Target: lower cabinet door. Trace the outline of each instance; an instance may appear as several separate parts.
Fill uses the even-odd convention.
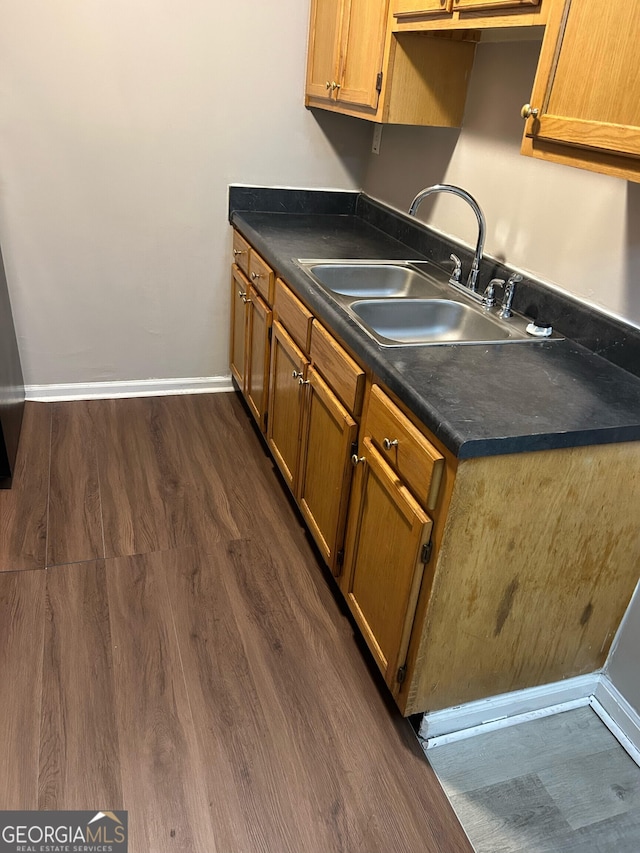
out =
[[[230,340],[230,369],[241,390],[245,392],[246,345],[248,292],[250,285],[238,267],[234,264],[232,268],[231,289]]]
[[[252,285],[249,290],[248,317],[248,338],[246,376],[245,384],[247,402],[262,431],[264,431],[264,422],[268,399],[268,385],[270,362],[270,331],[272,323],[272,313],[268,306],[261,298]]]
[[[424,569],[424,546],[430,541],[432,522],[366,437],[361,445],[362,456],[358,457],[349,514],[344,571],[341,586],[349,606],[390,688],[397,692],[404,674],[398,670],[404,666]]]
[[[294,493],[296,492],[302,410],[306,388],[305,381],[308,361],[280,323],[276,322],[272,326],[271,357],[271,366],[269,380],[269,395],[267,441],[273,455],[287,483]]]
[[[316,371],[311,366],[308,371],[307,397],[304,410],[297,496],[301,511],[325,560],[336,575],[340,573],[342,563],[338,558],[338,552],[342,546],[349,490],[352,475],[351,454],[357,431],[357,424],[346,409]]]

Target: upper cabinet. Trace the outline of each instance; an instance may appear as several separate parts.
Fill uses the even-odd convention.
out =
[[[640,181],[640,28],[640,3],[613,3],[597,0],[588,3],[569,0],[557,0],[551,9],[530,104],[523,106],[523,116],[526,121],[522,152],[528,155]]]
[[[542,0],[392,0],[392,15],[395,20],[396,29],[403,30],[420,28],[427,29],[460,28],[460,29],[514,26],[526,26],[543,24],[545,20]],[[545,0],[546,5],[550,0]]]
[[[306,92],[306,105],[342,113],[382,123],[447,126],[460,126],[463,115],[467,85],[475,49],[474,43],[433,37],[420,33],[392,34],[389,25],[389,0],[313,0],[311,10]]]

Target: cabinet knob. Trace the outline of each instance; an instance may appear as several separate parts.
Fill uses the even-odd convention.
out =
[[[399,442],[397,438],[392,440],[385,437],[383,440],[383,448],[388,451],[393,447],[398,447]]]
[[[243,303],[246,304],[251,303],[252,300],[245,295],[243,295],[242,298]]]
[[[251,272],[250,276],[253,281],[254,281],[262,277],[262,274],[254,272]]]
[[[233,255],[237,257],[243,254],[246,254],[246,250],[241,250],[233,248]]]
[[[337,90],[341,88],[339,84],[334,81],[331,84],[331,90],[333,91]]]
[[[363,463],[367,460],[364,456],[360,457],[359,458],[357,454],[353,454],[351,457],[351,461],[354,467],[361,463]]]
[[[303,377],[303,372],[298,371],[294,369],[292,372],[292,378],[295,379],[302,379]]]
[[[238,296],[243,299],[247,298],[246,297],[246,292],[241,290],[238,291]]]
[[[330,81],[326,81],[326,89],[329,90],[330,90],[332,85]]]
[[[521,118],[526,119],[532,117],[536,118],[539,114],[539,110],[536,108],[532,108],[530,104],[526,102],[521,109]]]
[[[299,385],[303,386],[304,385],[308,385],[310,384],[310,380],[305,380],[301,377],[299,377],[298,380]]]

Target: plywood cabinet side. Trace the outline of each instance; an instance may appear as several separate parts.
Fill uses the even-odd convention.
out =
[[[430,590],[422,590],[409,651],[407,679],[398,703],[405,714],[436,710],[487,697],[599,670],[636,585],[640,568],[640,530],[635,509],[640,488],[640,456],[637,442],[474,459],[459,464]]]

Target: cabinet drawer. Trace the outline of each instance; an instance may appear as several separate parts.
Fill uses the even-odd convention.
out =
[[[311,361],[333,390],[338,397],[351,413],[357,416],[361,413],[365,379],[365,373],[325,329],[319,324],[317,320],[313,320],[312,327],[310,353]]]
[[[388,462],[426,508],[433,509],[436,505],[444,464],[444,457],[411,422],[377,385],[373,385],[370,397],[366,420],[365,434],[370,436]]]
[[[309,354],[313,316],[282,280],[277,278],[275,289],[274,314],[303,352]]]
[[[274,296],[274,273],[262,258],[252,249],[249,256],[249,271],[248,275],[251,283],[265,300],[269,306],[273,306]]]
[[[238,232],[234,230],[233,233],[233,251],[234,261],[246,276],[249,274],[249,264],[250,246]]]
[[[450,13],[452,9],[452,0],[397,0],[393,5],[393,13],[395,17],[412,16],[423,16],[440,13]]]

